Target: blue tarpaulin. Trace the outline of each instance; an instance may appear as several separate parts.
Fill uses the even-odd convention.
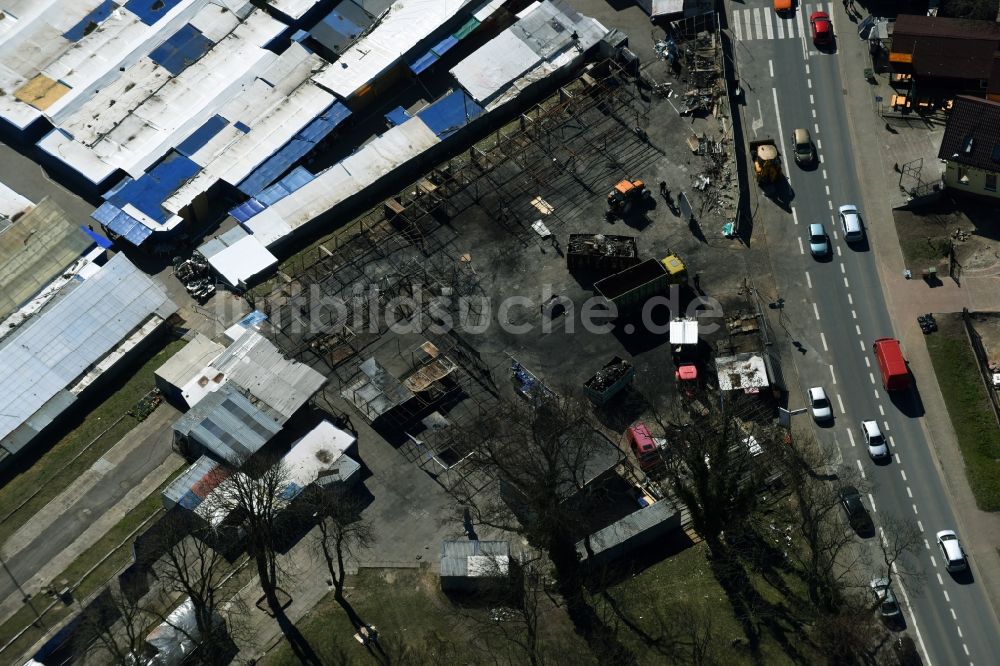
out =
[[[177,152],[185,156],[190,157],[199,150],[206,144],[224,128],[228,125],[228,121],[220,115],[215,115],[207,121],[180,144],[176,148]]]
[[[462,90],[456,90],[415,114],[439,137],[443,139],[457,131],[482,114],[484,110]]]
[[[214,46],[213,42],[207,38],[196,28],[188,24],[186,24],[150,53],[150,59],[168,70],[172,75],[177,76],[190,65],[197,61]]]
[[[255,215],[267,207],[252,197],[235,208],[230,210],[229,214],[241,224],[246,222]]]
[[[276,183],[267,188],[254,198],[265,206],[269,206],[300,188],[315,178],[305,167],[299,166],[283,178]]]
[[[105,20],[111,15],[112,11],[119,6],[112,0],[105,0],[85,16],[75,25],[61,35],[67,40],[75,43],[95,29]]]
[[[163,161],[137,179],[130,181],[110,195],[106,195],[106,200],[121,209],[130,204],[161,224],[166,222],[171,215],[161,207],[162,202],[176,191],[180,186],[199,172],[201,167],[187,157],[176,152],[171,152]]]
[[[106,202],[90,216],[99,222],[108,230],[124,238],[135,246],[139,246],[144,241],[154,232],[149,228],[111,203]]]
[[[283,147],[263,163],[237,186],[240,191],[253,198],[274,182],[296,162],[307,154],[342,122],[352,114],[341,102],[334,102],[330,107],[300,131]]]
[[[85,225],[80,225],[80,229],[87,235],[100,247],[106,249],[110,249],[113,244],[110,240],[94,231]]]
[[[385,119],[390,126],[394,126],[399,125],[411,118],[410,114],[400,105],[385,115]]]
[[[146,25],[153,25],[158,21],[169,13],[182,0],[130,0],[125,4],[125,8],[133,13]]]
[[[415,74],[420,74],[436,62],[440,57],[432,51],[429,51],[414,62],[410,66],[411,71]]]
[[[450,35],[433,47],[431,51],[435,53],[439,56],[443,56],[450,49],[457,44],[459,40],[455,37]]]

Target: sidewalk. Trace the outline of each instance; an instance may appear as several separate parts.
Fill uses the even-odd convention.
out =
[[[942,287],[930,288],[921,280],[906,280],[903,276],[903,257],[895,230],[892,208],[905,202],[898,185],[899,178],[893,167],[921,156],[925,158],[923,179],[931,180],[931,169],[938,169],[934,136],[940,140],[940,129],[898,128],[896,134],[890,133],[876,110],[874,95],[884,94],[885,74],[880,77],[881,85],[873,86],[864,80],[863,71],[870,66],[865,47],[856,43],[856,25],[848,19],[842,5],[834,4],[837,25],[850,27],[842,31],[839,60],[860,183],[865,201],[872,202],[888,199],[886,205],[867,209],[866,220],[873,247],[877,248],[876,261],[885,296],[897,335],[904,344],[912,371],[921,379],[921,395],[926,415],[921,420],[931,444],[939,470],[951,495],[963,540],[971,552],[982,574],[979,581],[987,591],[995,612],[1000,605],[1000,559],[995,548],[1000,541],[1000,515],[977,510],[965,473],[963,459],[937,381],[926,381],[935,373],[915,317],[926,312],[958,312],[964,307],[981,310],[1000,310],[1000,278],[985,276],[969,277],[960,287],[946,277]],[[873,150],[873,137],[877,137],[878,150]]]

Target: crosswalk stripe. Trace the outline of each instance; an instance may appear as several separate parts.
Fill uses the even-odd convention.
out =
[[[762,28],[761,18],[761,13],[759,8],[754,8],[753,10],[755,29],[755,35],[758,40],[763,38],[764,34]]]
[[[777,37],[780,39],[784,37],[784,32],[783,27],[784,21],[778,20],[776,23],[776,27]]]
[[[750,10],[743,10],[742,12],[745,23],[745,31],[746,39],[749,41],[753,39],[753,36],[751,24],[751,14]]]
[[[734,35],[736,41],[743,41],[742,28],[742,17],[737,14],[732,18],[734,18],[732,26]]]
[[[791,21],[785,21],[787,27],[788,37],[794,39],[796,36],[796,32],[795,28],[797,24],[796,20]]]
[[[765,12],[765,24],[768,41],[769,40],[773,39],[773,31],[772,24],[773,12]]]

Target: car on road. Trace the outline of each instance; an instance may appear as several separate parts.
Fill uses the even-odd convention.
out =
[[[938,531],[936,535],[937,542],[945,562],[946,570],[950,572],[957,572],[964,571],[968,566],[966,555],[955,532],[951,530]]]
[[[883,435],[876,421],[871,420],[861,422],[862,435],[867,446],[870,457],[875,460],[882,460],[889,457],[889,452],[885,437]]]
[[[830,248],[829,239],[822,224],[820,223],[813,223],[809,225],[809,243],[810,253],[815,257],[826,257],[830,252]]]
[[[843,230],[845,241],[849,243],[857,242],[862,240],[864,235],[860,215],[856,206],[852,204],[846,204],[839,207],[839,215]]]
[[[773,0],[773,8],[776,14],[783,15],[789,14],[792,12],[794,4],[793,0]]]
[[[885,619],[891,619],[899,617],[902,613],[896,597],[891,587],[889,579],[885,578],[874,578],[870,583],[870,587],[873,599],[880,614]]]
[[[815,149],[808,130],[803,128],[794,129],[791,139],[795,161],[801,165],[810,165],[815,161],[816,157]]]
[[[807,395],[809,406],[814,420],[818,421],[827,421],[833,418],[832,407],[823,387],[814,387],[807,390]]]
[[[867,510],[864,505],[860,492],[853,486],[844,486],[839,491],[840,504],[846,515],[850,525],[859,535],[866,536],[870,536],[874,534],[874,524]]]
[[[817,46],[830,46],[833,42],[833,29],[829,14],[822,11],[815,11],[810,16],[810,22],[813,42]]]

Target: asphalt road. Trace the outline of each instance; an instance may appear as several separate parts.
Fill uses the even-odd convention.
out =
[[[748,84],[745,121],[748,133],[777,138],[794,195],[785,209],[762,197],[754,223],[764,226],[779,294],[786,300],[781,320],[790,337],[802,345],[796,364],[803,386],[825,386],[836,415],[834,426],[816,430],[818,439],[840,457],[842,466],[856,468],[873,486],[866,502],[878,526],[891,516],[917,521],[924,543],[897,564],[901,574],[893,585],[903,600],[905,625],[931,664],[993,664],[1000,647],[1000,627],[983,589],[978,585],[975,559],[967,576],[947,574],[934,535],[939,530],[956,528],[955,517],[923,426],[919,394],[920,383],[936,381],[933,377],[916,377],[916,390],[902,398],[891,396],[883,389],[870,345],[875,338],[896,337],[880,284],[873,252],[866,241],[852,248],[843,241],[836,209],[844,203],[857,203],[863,215],[867,206],[888,205],[885,201],[861,201],[856,172],[858,156],[852,143],[837,50],[862,48],[853,23],[841,22],[829,3],[803,3],[794,17],[782,21],[773,15],[769,2],[756,1],[734,6],[729,27],[739,43],[736,50],[741,78]],[[837,49],[822,54],[812,44],[808,28],[808,13],[821,9],[834,15]],[[877,420],[890,441],[891,462],[877,466],[868,455],[860,433],[861,420]],[[791,156],[790,134],[799,126],[810,130],[822,160],[813,171],[797,167]],[[809,256],[808,223],[822,222],[830,236],[834,255],[825,262]],[[894,322],[900,330],[917,322]]]

